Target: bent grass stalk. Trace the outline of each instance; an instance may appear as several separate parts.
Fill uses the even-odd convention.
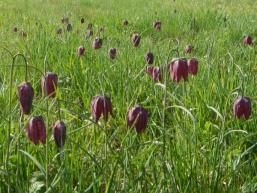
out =
[[[15,65],[16,58],[19,56],[23,58],[25,62],[25,80],[27,83],[27,61],[24,55],[19,53],[15,55],[14,54],[11,66],[10,80],[9,85],[10,90],[9,93],[9,118],[8,125],[9,125],[7,133],[7,140],[8,138],[7,147],[7,152],[5,164],[5,168],[8,174],[8,193],[10,192],[10,183],[9,166],[8,168],[10,153],[11,133],[12,123],[12,96],[13,78],[13,73]],[[19,160],[18,153],[17,149],[16,150],[17,158],[17,163]],[[19,148],[19,140],[17,143],[16,149],[17,148]],[[16,133],[17,135],[19,132],[17,128]],[[10,54],[12,53],[8,51],[9,55]],[[17,166],[17,171],[15,172],[18,172],[18,168]]]

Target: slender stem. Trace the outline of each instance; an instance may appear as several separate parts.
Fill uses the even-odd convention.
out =
[[[13,80],[13,75],[15,59],[14,57],[11,66],[10,80],[9,85],[10,90],[9,91],[9,117],[7,135],[7,140],[8,138],[7,145],[7,152],[5,164],[5,167],[8,174],[7,181],[8,179],[8,193],[10,192],[10,181],[9,168],[9,164],[10,148],[11,135],[12,121],[12,90],[13,84],[12,86]]]
[[[46,192],[48,189],[48,137],[46,137],[45,154],[45,169],[46,173],[45,180]],[[47,116],[45,117],[47,117],[46,122],[46,126],[48,129],[49,122],[48,124],[49,116],[49,108],[48,99],[47,97],[46,102]],[[46,58],[44,61],[45,66],[44,64],[44,71],[46,75],[46,68],[47,70],[46,63]],[[45,83],[46,82],[46,78],[44,74]],[[48,132],[46,132],[46,136],[48,135]]]
[[[25,82],[27,82],[28,78],[28,66],[26,57],[22,54],[19,53],[17,54],[13,57],[13,60],[14,64],[17,57],[22,57],[24,59],[25,69],[25,75],[24,79],[25,77]]]
[[[19,128],[17,128],[16,133],[16,134],[18,138],[17,138],[16,153],[17,158],[16,167],[16,175],[18,178],[19,174],[19,163],[20,159],[19,161],[20,157],[19,155],[20,141],[19,134],[22,128],[22,125],[23,115],[24,114],[20,113],[19,124]],[[16,180],[17,186],[18,188],[18,180]]]

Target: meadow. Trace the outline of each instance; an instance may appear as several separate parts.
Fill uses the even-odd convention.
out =
[[[257,36],[257,2],[250,0],[70,0],[6,0],[0,2],[0,186],[0,193],[48,192],[53,193],[63,192],[67,193],[106,192],[154,193],[161,192],[184,193],[255,193],[257,189],[257,143],[256,92],[257,54],[256,50]],[[188,74],[188,80],[173,81],[170,64],[178,57],[183,61],[193,58],[198,60],[198,71],[196,75]],[[29,113],[23,113],[21,108],[18,87],[24,81],[30,82],[34,92],[32,107]],[[35,136],[29,136],[30,120],[36,116],[42,116],[46,129],[45,138],[35,139]],[[47,97],[41,87],[46,72],[54,72],[58,77],[58,82],[54,87],[56,96]],[[251,113],[248,117],[238,117],[233,105],[240,96],[249,97]],[[58,143],[54,137],[52,127],[57,120],[62,120],[66,127],[66,140]],[[144,109],[133,122],[129,121],[131,109],[139,104]],[[160,67],[161,78],[155,81],[149,66]],[[94,49],[91,42],[98,36],[102,39],[101,49]],[[138,33],[141,38],[138,46],[134,46],[131,38],[133,33]],[[154,56],[153,64],[148,65],[145,56],[147,52],[152,52]],[[95,103],[95,96],[106,96],[109,102]],[[117,53],[114,59],[110,58],[107,51],[111,48],[116,48]],[[248,46],[244,41],[245,36],[251,36],[253,43]],[[157,21],[161,21],[161,30],[156,30],[152,24]],[[194,47],[186,54],[185,47],[190,44]],[[88,34],[90,22],[93,34]],[[140,114],[141,123],[136,126]],[[112,111],[108,119],[104,116]],[[98,120],[99,112],[104,114]],[[72,28],[67,28],[68,22]],[[84,50],[78,50],[81,45]]]

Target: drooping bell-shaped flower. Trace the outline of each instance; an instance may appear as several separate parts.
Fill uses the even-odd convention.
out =
[[[137,33],[133,33],[131,39],[132,44],[136,47],[139,46],[139,45],[141,38],[139,34]]]
[[[108,54],[111,59],[115,59],[117,51],[116,48],[111,48],[108,50]]]
[[[161,29],[161,21],[156,21],[153,23],[153,27],[158,31],[162,30]]]
[[[162,81],[161,71],[160,67],[154,67],[152,74],[152,77],[154,81]]]
[[[177,82],[179,82],[183,77],[184,81],[187,81],[188,77],[188,70],[187,61],[183,59],[179,59],[181,58],[172,60],[171,64],[169,64],[169,70],[171,79]]]
[[[102,46],[102,39],[98,37],[97,37],[93,40],[92,47],[92,48],[97,49],[101,48]]]
[[[198,60],[196,58],[192,58],[188,60],[187,59],[188,71],[189,73],[193,75],[196,75],[198,71]]]
[[[234,115],[238,118],[242,118],[243,116],[246,120],[247,119],[250,117],[251,113],[251,101],[249,97],[247,97],[239,96],[239,97],[234,103],[233,107]]]
[[[245,36],[243,40],[243,43],[247,45],[251,45],[253,42],[252,41],[252,37],[250,36]]]
[[[144,132],[147,126],[148,117],[148,113],[146,109],[142,107],[137,105],[137,106],[131,108],[128,112],[127,122],[129,127],[135,127],[137,132],[140,133]]]
[[[154,81],[161,81],[162,79],[160,67],[147,66],[146,72],[151,76]]]
[[[152,64],[153,64],[154,60],[154,56],[152,52],[147,52],[145,55],[145,59],[148,65],[149,63],[149,65]]]
[[[18,96],[20,104],[20,108],[21,112],[28,115],[31,112],[33,99],[34,95],[34,92],[31,83],[27,82],[22,82],[18,87]]]
[[[35,144],[39,144],[41,142],[43,144],[47,143],[46,142],[46,129],[44,121],[42,117],[43,116],[35,116],[33,117],[32,117],[27,125],[27,134],[29,139]]]
[[[80,56],[84,55],[85,49],[85,47],[81,45],[80,47],[79,45],[77,52],[78,56]]]
[[[109,114],[112,115],[112,104],[110,98],[105,96],[97,95],[98,96],[94,96],[91,101],[91,105],[92,115],[96,122],[98,122],[101,116],[102,114],[106,123],[107,123]]]
[[[56,96],[56,92],[57,86],[58,78],[57,74],[56,74],[52,72],[47,72],[45,76],[43,76],[41,80],[41,84],[42,92],[43,92],[45,96],[54,97]]]
[[[52,129],[52,133],[57,147],[60,148],[62,148],[64,146],[66,138],[66,126],[63,121],[57,120],[54,124]]]

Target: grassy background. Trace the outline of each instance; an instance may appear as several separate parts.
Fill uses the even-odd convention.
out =
[[[0,79],[0,192],[12,192],[152,192],[219,192],[236,192],[253,193],[257,191],[256,164],[256,75],[257,67],[255,46],[242,46],[242,37],[247,34],[257,37],[256,2],[252,0],[210,0],[198,1],[185,0],[181,1],[155,0],[146,1],[140,0],[91,0],[77,1],[51,0],[45,1],[33,0],[15,1],[7,0],[0,2],[0,43],[2,48],[6,48],[14,54],[21,53],[26,56],[29,66],[29,80],[33,86],[35,93],[32,115],[42,115],[47,125],[48,137],[47,145],[36,146],[29,142],[24,131],[30,116],[26,116],[20,119],[16,88],[20,82],[24,81],[23,59],[17,60],[11,88],[10,67],[12,57],[3,49],[1,50]],[[58,152],[51,135],[52,124],[59,118],[57,100],[42,97],[40,86],[41,73],[45,70],[57,73],[59,78],[58,98],[61,108],[61,117],[68,127],[67,140],[63,151]],[[176,84],[170,80],[165,68],[175,54],[169,52],[178,46],[182,57],[184,46],[191,42],[195,48],[192,54],[186,57],[196,57],[199,61],[199,74],[195,77],[190,77],[188,82]],[[90,115],[90,99],[100,93],[110,95],[114,109],[114,116],[105,125],[102,119],[98,125],[92,123]],[[142,104],[150,113],[147,130],[139,136],[134,129],[127,129],[127,110],[136,104]],[[249,120],[235,120],[232,110],[233,101],[241,94],[241,90],[252,99],[253,114]],[[164,81],[156,85],[145,72],[144,54],[150,49],[155,55],[155,66],[162,66]],[[60,21],[62,16],[68,16],[73,26],[73,31],[57,35],[55,31],[58,27],[65,27]],[[135,31],[141,33],[142,39],[139,48],[134,48],[130,42],[130,34]],[[95,36],[103,37],[103,47],[99,50],[93,50],[90,45]],[[118,58],[111,62],[106,51],[111,47],[117,47]],[[11,117],[11,138],[9,152],[10,157],[9,162],[5,163],[8,152],[8,121]],[[93,23],[94,37],[85,38],[86,28],[89,22]],[[152,22],[158,19],[162,22],[162,32],[156,32],[152,27]],[[86,55],[78,59],[76,51],[79,45],[85,45]],[[18,35],[22,29],[27,33],[27,38],[23,38]],[[128,28],[122,25],[124,18],[130,22]],[[18,27],[19,33],[11,32],[14,25]],[[85,19],[85,24],[79,24],[82,15]],[[100,27],[104,27],[104,33],[97,32]],[[10,100],[12,103],[11,114],[9,110]],[[224,16],[228,18],[225,25]]]

